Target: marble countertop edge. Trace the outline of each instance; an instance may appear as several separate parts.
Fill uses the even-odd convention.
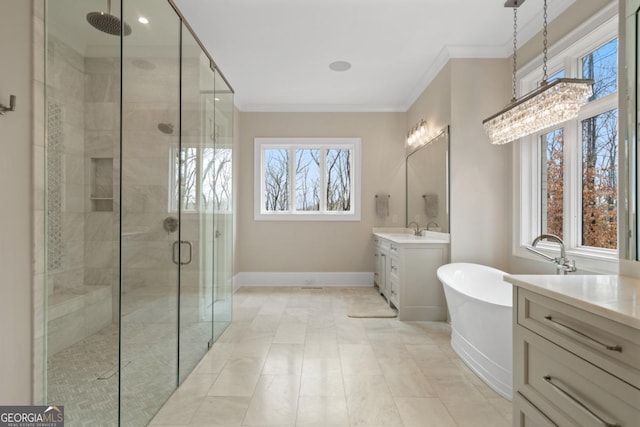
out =
[[[616,275],[514,275],[506,274],[504,280],[517,286],[571,305],[589,312],[640,330],[640,279]]]

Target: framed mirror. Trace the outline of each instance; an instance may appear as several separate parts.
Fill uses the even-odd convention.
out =
[[[407,209],[406,226],[418,224],[419,228],[433,231],[450,233],[449,199],[449,127],[447,126],[426,143],[418,147],[406,157],[406,195]]]

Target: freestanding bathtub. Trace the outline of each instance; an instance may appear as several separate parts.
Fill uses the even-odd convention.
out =
[[[512,320],[512,285],[502,280],[506,273],[490,267],[468,263],[453,263],[439,267],[437,275],[443,286],[452,326],[451,343],[453,349],[470,368],[493,389],[502,396],[510,400],[512,396]]]

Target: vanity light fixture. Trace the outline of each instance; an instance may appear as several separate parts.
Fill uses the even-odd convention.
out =
[[[407,144],[410,145],[421,144],[427,141],[428,137],[427,132],[427,125],[425,120],[421,119],[417,125],[408,132],[407,137]]]
[[[506,0],[504,7],[512,7],[514,12],[513,37],[513,96],[511,102],[502,110],[483,121],[484,128],[492,144],[505,144],[571,119],[577,116],[581,108],[592,94],[593,80],[569,78],[560,78],[547,83],[547,0],[544,0],[543,51],[543,78],[538,87],[518,100],[516,94],[517,48],[516,42],[517,30],[517,9],[526,0]]]

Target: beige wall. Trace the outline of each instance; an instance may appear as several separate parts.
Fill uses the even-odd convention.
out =
[[[504,269],[508,263],[510,211],[509,185],[510,167],[510,146],[499,147],[490,145],[482,126],[482,120],[504,107],[510,99],[508,61],[504,59],[451,59],[407,112],[409,128],[423,117],[433,131],[450,124],[451,262],[475,262]]]
[[[510,99],[510,85],[508,59],[453,59],[451,66],[451,261],[456,262],[474,262],[505,270],[508,265],[510,234],[510,205],[511,145],[497,146],[490,144],[482,125],[484,119],[503,108]]]
[[[408,129],[423,117],[433,133],[451,124],[451,213],[452,260],[482,263],[500,268],[507,267],[510,236],[509,218],[510,208],[510,146],[498,147],[490,145],[482,127],[482,120],[505,105],[509,99],[509,60],[451,60],[424,91],[407,113],[240,113],[239,173],[237,272],[364,272],[373,270],[370,233],[373,226],[403,226],[405,218],[405,136]],[[357,136],[362,138],[362,199],[363,213],[361,222],[286,222],[254,221],[253,141],[254,137],[272,137],[277,136]],[[376,219],[373,200],[376,193],[391,193],[391,216],[384,221]],[[393,223],[393,215],[397,215],[397,223]]]
[[[9,101],[9,94],[17,95],[17,110],[0,117],[0,144],[2,148],[0,163],[1,200],[5,207],[0,224],[0,341],[0,405],[13,404],[29,404],[32,400],[32,297],[32,195],[32,132],[31,128],[32,108],[32,67],[31,63],[32,41],[32,6],[31,1],[0,0],[0,57],[3,61],[0,82],[0,103],[6,105]]]
[[[238,201],[240,192],[238,191],[240,174],[239,162],[240,132],[240,112],[234,105],[233,114],[233,168],[232,172],[233,188],[233,212],[235,213],[232,227],[233,229],[233,256],[232,260],[233,264],[233,273],[234,277],[240,270],[238,260],[239,256],[238,247],[238,222],[237,218],[239,202]]]
[[[236,167],[239,171],[238,177],[237,244],[236,271],[241,272],[370,272],[374,270],[373,252],[371,235],[372,227],[381,226],[404,226],[405,208],[405,153],[403,141],[406,130],[406,115],[402,113],[240,113],[240,137]],[[361,221],[327,222],[294,221],[290,222],[254,221],[254,137],[360,137],[362,142],[362,162]],[[378,193],[390,194],[390,217],[385,220],[378,219],[375,214],[374,196]],[[393,223],[393,215],[397,216],[397,223]]]
[[[430,132],[435,133],[451,123],[451,62],[448,62],[417,99],[407,112],[407,124],[409,129],[416,125],[422,118],[426,121]]]

